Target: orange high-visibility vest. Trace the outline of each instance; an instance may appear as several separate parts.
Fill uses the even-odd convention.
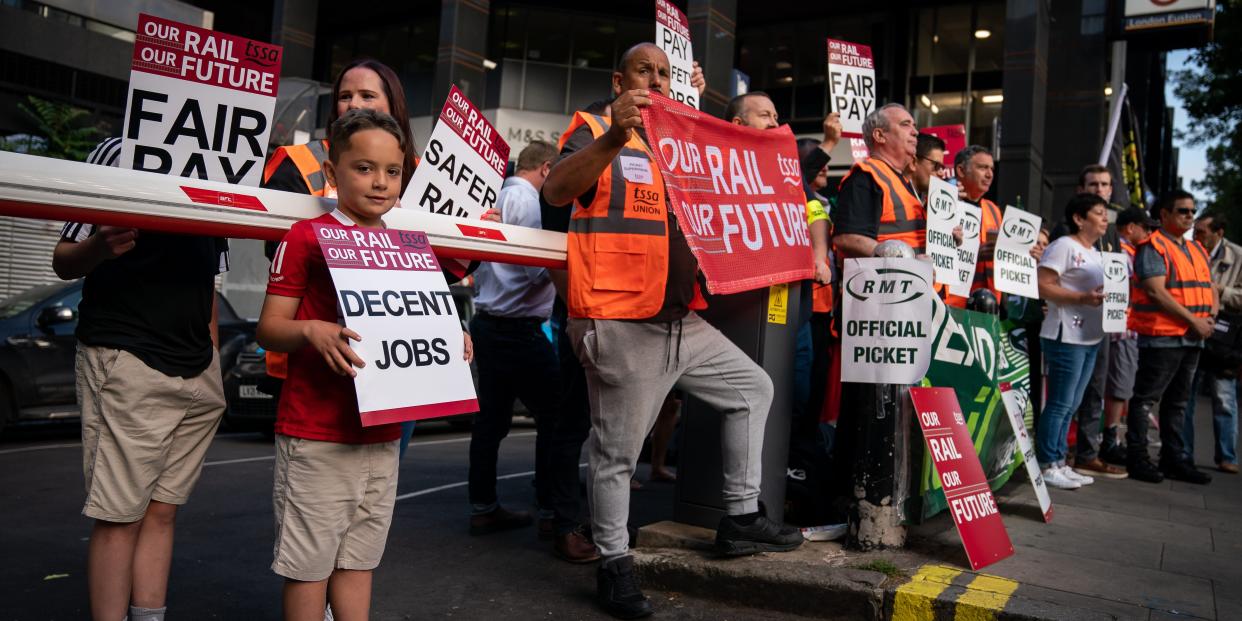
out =
[[[599,319],[645,319],[656,315],[664,304],[669,259],[668,218],[664,180],[647,146],[635,130],[629,140],[598,179],[591,203],[584,205],[576,198],[569,226],[567,248],[568,270],[568,310],[571,317]],[[580,126],[587,125],[596,140],[610,130],[610,118],[578,111],[559,140],[558,148],[563,148],[566,141]],[[638,183],[613,172],[621,170],[621,157],[642,158],[650,168],[650,183]],[[691,308],[706,308],[696,285]]]
[[[882,160],[873,157],[855,163],[842,180],[841,185],[853,174],[860,172],[870,175],[882,192],[883,200],[876,241],[899,240],[911,246],[917,255],[925,252],[926,218],[924,205],[911,188],[903,176],[898,173],[888,164]]]
[[[999,236],[999,231],[1003,218],[1002,210],[993,202],[985,198],[980,198],[979,205],[982,211],[979,254],[971,292],[985,288],[991,290],[999,303],[1002,296],[995,286],[993,277],[995,246]]]
[[[278,148],[266,164],[264,170],[264,182],[268,181],[285,159],[292,161],[305,182],[308,193],[317,196],[332,198],[336,196],[335,188],[328,184],[322,170],[322,162],[328,159],[328,153],[329,145],[327,139],[304,144],[283,146]]]
[[[1209,317],[1215,301],[1215,294],[1211,280],[1210,261],[1206,250],[1195,240],[1184,241],[1184,245],[1163,230],[1159,230],[1138,246],[1150,245],[1163,259],[1166,267],[1165,287],[1175,300],[1190,311],[1196,317]],[[1189,324],[1182,319],[1163,312],[1142,287],[1134,287],[1132,299],[1130,321],[1134,330],[1140,334],[1148,336],[1183,336],[1189,328]]]

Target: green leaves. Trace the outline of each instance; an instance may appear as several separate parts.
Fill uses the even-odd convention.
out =
[[[0,140],[0,148],[7,150],[17,150],[23,146],[25,152],[35,155],[80,161],[84,160],[105,134],[102,128],[90,123],[90,113],[86,110],[63,103],[48,101],[29,95],[26,103],[19,103],[18,107],[28,116],[35,126],[33,134],[24,144]]]

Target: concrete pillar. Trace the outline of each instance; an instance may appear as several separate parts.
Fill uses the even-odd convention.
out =
[[[689,0],[687,15],[695,57],[703,68],[708,88],[702,97],[701,110],[716,116],[722,116],[729,101],[736,40],[737,0]]]
[[[482,106],[485,89],[486,70],[483,65],[486,52],[490,5],[490,0],[442,0],[439,45],[433,85],[432,110],[411,110],[413,116],[437,113],[446,99],[452,85],[456,85],[476,105]]]
[[[272,42],[283,47],[283,55],[281,71],[282,76],[311,79],[314,61],[315,39],[318,11],[318,0],[276,0],[273,4]]]
[[[1047,90],[1050,14],[1050,0],[1007,0],[1007,11],[1005,37],[1005,57],[1002,86],[1005,97],[1001,118],[1000,159],[997,196],[1000,204],[1015,204],[1020,195],[1024,207],[1048,218],[1051,212],[1051,193],[1043,180],[1046,97]]]

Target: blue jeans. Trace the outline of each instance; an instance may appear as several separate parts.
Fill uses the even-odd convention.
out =
[[[1099,345],[1079,345],[1041,338],[1041,347],[1047,368],[1045,378],[1047,389],[1047,399],[1037,424],[1035,450],[1040,467],[1045,469],[1055,465],[1064,465],[1068,449],[1067,436],[1075,412],[1080,404],[1091,377]]]
[[[399,445],[400,449],[399,454],[399,460],[404,457],[405,454],[416,425],[416,421],[406,421],[402,423],[402,433]]]
[[[1195,374],[1192,384],[1192,392],[1185,409],[1185,421],[1183,429],[1186,456],[1193,464],[1194,450],[1194,425],[1193,420],[1197,396],[1202,385],[1206,380],[1212,405],[1213,427],[1216,442],[1213,461],[1218,464],[1224,462],[1237,464],[1236,454],[1238,417],[1237,396],[1237,378],[1218,377],[1211,369],[1206,369],[1202,363]]]

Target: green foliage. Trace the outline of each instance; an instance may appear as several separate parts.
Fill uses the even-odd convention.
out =
[[[66,104],[48,101],[29,95],[26,103],[19,103],[18,107],[31,118],[36,128],[34,133],[41,141],[27,139],[22,150],[34,155],[81,161],[86,158],[105,133],[100,127],[89,124],[89,111]],[[0,146],[7,150],[18,150],[19,144],[7,143]]]
[[[1192,122],[1183,136],[1192,146],[1206,145],[1207,168],[1203,181],[1194,183],[1194,189],[1214,194],[1213,210],[1225,213],[1232,223],[1242,223],[1242,167],[1238,157],[1242,150],[1242,64],[1238,60],[1242,55],[1242,0],[1223,0],[1218,3],[1213,42],[1193,52],[1190,64],[1199,65],[1202,69],[1183,69],[1172,73],[1176,91]],[[1242,241],[1242,226],[1232,226],[1226,231],[1232,241]]]
[[[883,559],[877,559],[864,563],[855,565],[854,568],[859,569],[878,572],[883,574],[890,578],[904,577],[905,573],[900,568],[890,561]]]

